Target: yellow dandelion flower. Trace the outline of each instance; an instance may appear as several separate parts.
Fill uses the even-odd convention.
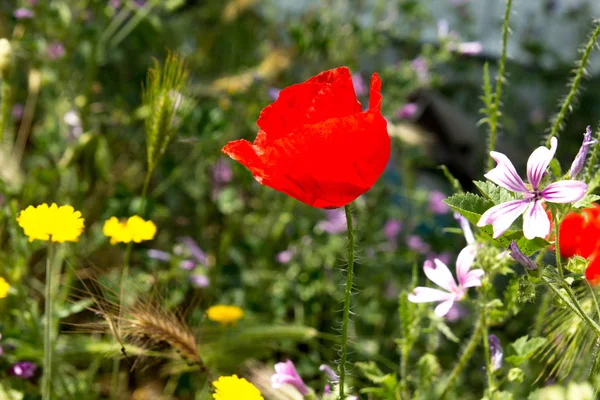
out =
[[[223,325],[227,325],[234,324],[244,316],[244,313],[242,309],[236,306],[222,305],[216,305],[209,308],[206,313],[209,319],[213,321],[218,322]]]
[[[157,231],[155,224],[151,221],[146,221],[138,216],[133,216],[124,222],[120,222],[115,216],[106,221],[103,227],[103,232],[106,236],[111,238],[110,242],[111,244],[132,242],[139,243],[144,241],[153,239]]]
[[[24,229],[24,233],[29,237],[29,241],[37,240],[57,242],[76,242],[84,229],[84,220],[80,212],[75,210],[72,206],[65,205],[58,207],[54,202],[50,207],[45,203],[36,207],[30,206],[26,209],[21,211],[17,219],[20,226]]]
[[[4,278],[0,277],[0,298],[6,298],[10,289],[10,286]]]
[[[231,376],[221,376],[218,380],[213,382],[213,386],[215,387],[215,392],[212,399],[219,400],[264,400],[258,388],[244,378],[238,378],[236,374]]]

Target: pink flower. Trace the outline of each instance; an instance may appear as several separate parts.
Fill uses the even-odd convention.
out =
[[[459,301],[463,299],[466,293],[466,288],[481,286],[481,277],[485,274],[482,269],[470,270],[476,255],[476,246],[470,245],[462,250],[457,257],[456,266],[456,272],[458,279],[458,285],[448,267],[438,259],[430,260],[425,261],[423,268],[426,276],[445,291],[437,289],[425,287],[416,287],[411,294],[408,295],[408,300],[414,303],[437,302],[441,302],[435,309],[435,314],[440,317],[445,316],[453,305],[455,301]]]
[[[554,136],[550,142],[550,150],[544,146],[538,147],[530,156],[527,163],[527,175],[531,187],[527,186],[517,173],[511,161],[504,154],[494,151],[489,154],[497,162],[497,166],[486,174],[485,177],[501,187],[522,195],[521,199],[505,202],[490,208],[482,215],[477,225],[481,227],[491,224],[493,228],[493,237],[497,238],[507,231],[514,221],[523,213],[523,233],[528,240],[537,237],[546,238],[550,231],[550,222],[543,206],[544,201],[555,203],[573,203],[584,197],[588,187],[584,182],[575,180],[563,180],[552,183],[541,189],[540,184],[545,173],[556,151],[557,145],[557,140]]]
[[[444,214],[450,210],[449,206],[444,202],[447,196],[444,193],[437,190],[435,190],[430,193],[430,196],[428,202],[428,207],[431,212],[438,215]]]
[[[418,105],[416,103],[410,102],[401,107],[396,113],[396,117],[399,119],[404,119],[402,120],[411,119],[418,113],[419,109]]]
[[[276,373],[271,377],[272,386],[275,390],[279,388],[283,385],[286,384],[293,386],[303,395],[305,395],[309,393],[308,387],[304,383],[302,379],[299,374],[298,374],[292,361],[288,360],[285,362],[275,364],[274,368]]]

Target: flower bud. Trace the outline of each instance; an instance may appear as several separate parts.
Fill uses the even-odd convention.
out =
[[[535,262],[526,256],[519,248],[516,242],[514,240],[509,244],[510,255],[513,259],[523,266],[525,269],[532,270],[537,270],[537,266]]]
[[[584,139],[579,151],[576,156],[570,168],[569,176],[572,180],[580,173],[584,166],[587,153],[591,144],[597,144],[597,140],[592,139],[592,134],[591,127],[587,125],[586,131],[584,134]]]

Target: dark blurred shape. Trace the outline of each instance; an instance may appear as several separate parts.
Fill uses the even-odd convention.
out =
[[[408,96],[407,101],[418,104],[419,112],[413,121],[431,135],[433,140],[429,148],[432,157],[437,165],[446,165],[450,171],[459,181],[464,188],[468,190],[473,188],[472,181],[481,174],[481,155],[485,153],[485,135],[478,135],[475,121],[447,100],[440,94],[428,89],[421,89]]]

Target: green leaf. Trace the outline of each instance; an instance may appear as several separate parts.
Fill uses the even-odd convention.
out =
[[[456,343],[459,343],[460,341],[459,339],[444,322],[440,321],[436,323],[436,329],[441,333],[449,340]]]
[[[490,181],[474,181],[475,185],[485,198],[491,200],[495,205],[506,202],[515,200],[516,199],[515,195],[511,192],[495,184]]]
[[[509,356],[505,360],[515,367],[521,364],[533,356],[537,350],[543,346],[547,341],[547,339],[542,337],[536,337],[529,339],[527,335],[526,335],[516,340],[511,345],[512,350],[517,354]]]
[[[598,202],[596,201],[600,200],[600,196],[599,196],[595,194],[588,194],[574,204],[573,203],[573,208],[589,208],[593,207],[593,203]]]

